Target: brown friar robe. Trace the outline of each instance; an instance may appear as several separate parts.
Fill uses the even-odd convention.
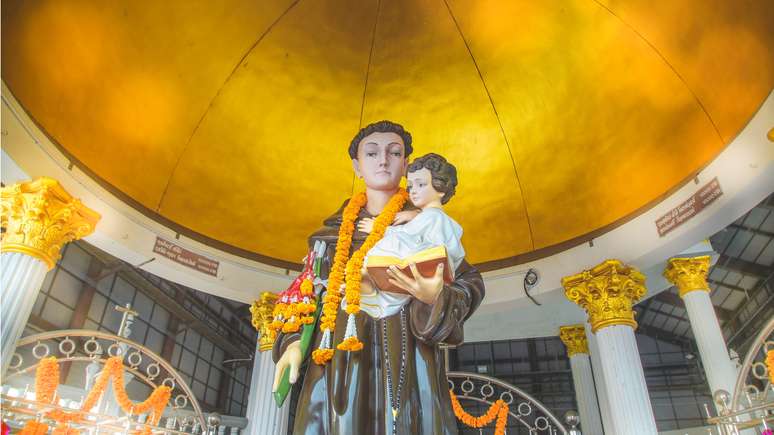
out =
[[[392,433],[393,416],[386,389],[387,377],[382,339],[382,322],[386,320],[393,390],[394,395],[397,388],[401,363],[401,328],[400,313],[383,320],[376,320],[362,311],[356,315],[357,333],[365,348],[357,352],[335,351],[333,358],[326,366],[320,366],[307,358],[306,371],[296,410],[293,433],[309,435],[334,434],[375,435]],[[463,323],[479,305],[484,296],[484,285],[480,273],[464,260],[456,272],[455,281],[443,288],[436,302],[432,306],[413,298],[404,308],[406,313],[406,365],[399,412],[396,421],[396,434],[457,434],[457,422],[452,410],[442,353],[438,343],[457,345],[463,343]],[[317,240],[326,241],[327,247],[322,274],[326,278],[332,261],[345,202],[338,212],[324,221],[324,227],[310,236],[310,246]],[[297,334],[280,334],[275,343],[273,354],[275,363],[288,345],[301,337]],[[334,348],[344,338],[347,314],[339,309],[332,344]],[[357,232],[353,235],[352,252],[361,246],[368,234]],[[322,336],[317,323],[311,351],[318,348]],[[363,207],[358,219],[371,216]]]

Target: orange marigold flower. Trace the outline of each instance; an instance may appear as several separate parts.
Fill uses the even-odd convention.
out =
[[[333,349],[317,349],[312,353],[312,357],[315,363],[319,365],[323,365],[332,359],[333,353]]]
[[[349,337],[343,340],[337,347],[337,349],[345,351],[358,351],[363,348],[363,344],[358,338],[353,336],[354,337]]]

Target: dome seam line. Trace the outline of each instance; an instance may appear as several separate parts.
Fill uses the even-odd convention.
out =
[[[725,142],[714,120],[698,96],[688,84],[685,79],[661,52],[656,46],[635,28],[609,8],[598,0],[591,0],[605,10],[633,32],[636,36],[646,43],[669,68],[685,87],[694,99],[701,110],[705,115],[712,126],[721,143],[724,144]]]
[[[372,32],[372,36],[364,82],[364,87],[362,96],[359,120],[358,130],[363,127],[363,117],[369,79],[370,70],[375,43],[376,33],[379,17],[380,16],[381,0],[377,0],[377,9]],[[352,195],[354,195],[356,177],[353,173],[352,177],[351,190]]]
[[[232,70],[218,89],[194,127],[190,135],[183,148],[179,154],[160,197],[155,210],[158,214],[165,198],[171,183],[182,159],[189,146],[214,104],[227,84],[235,74],[250,54],[271,31],[301,0],[295,0],[263,31],[257,39],[241,57]]]
[[[502,135],[511,161],[523,208],[529,232],[531,249],[535,250],[535,241],[530,217],[525,197],[525,192],[522,186],[518,172],[517,167],[509,141],[497,109],[493,98],[485,82],[482,72],[480,68],[456,18],[447,0],[443,0],[449,14],[467,51],[479,77],[481,83],[488,98]]]

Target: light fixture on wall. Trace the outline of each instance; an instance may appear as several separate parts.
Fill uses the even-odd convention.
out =
[[[526,272],[523,282],[523,286],[526,296],[536,305],[542,305],[528,292],[538,284],[539,280],[539,275],[537,269],[531,268]]]

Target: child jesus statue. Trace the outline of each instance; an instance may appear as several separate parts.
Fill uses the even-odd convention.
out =
[[[377,242],[367,254],[363,273],[367,275],[370,257],[380,256],[404,259],[424,250],[441,246],[445,247],[448,262],[439,263],[435,273],[442,277],[446,263],[451,267],[449,276],[454,276],[457,268],[465,257],[465,252],[461,243],[462,227],[445,213],[442,208],[454,194],[457,186],[457,169],[443,157],[437,154],[431,153],[415,159],[408,167],[407,180],[407,188],[412,204],[422,211],[407,223],[388,227],[383,238]],[[374,287],[373,283],[364,278],[361,288],[361,310],[376,319],[392,316],[400,311],[401,307],[409,301],[412,296],[405,293],[395,293]],[[359,222],[358,229],[369,234],[373,226],[373,218],[366,218]],[[396,273],[396,266],[391,266],[387,271],[390,283],[398,285],[402,276]],[[415,264],[410,264],[413,274],[419,275]],[[422,301],[430,304],[435,301]]]

